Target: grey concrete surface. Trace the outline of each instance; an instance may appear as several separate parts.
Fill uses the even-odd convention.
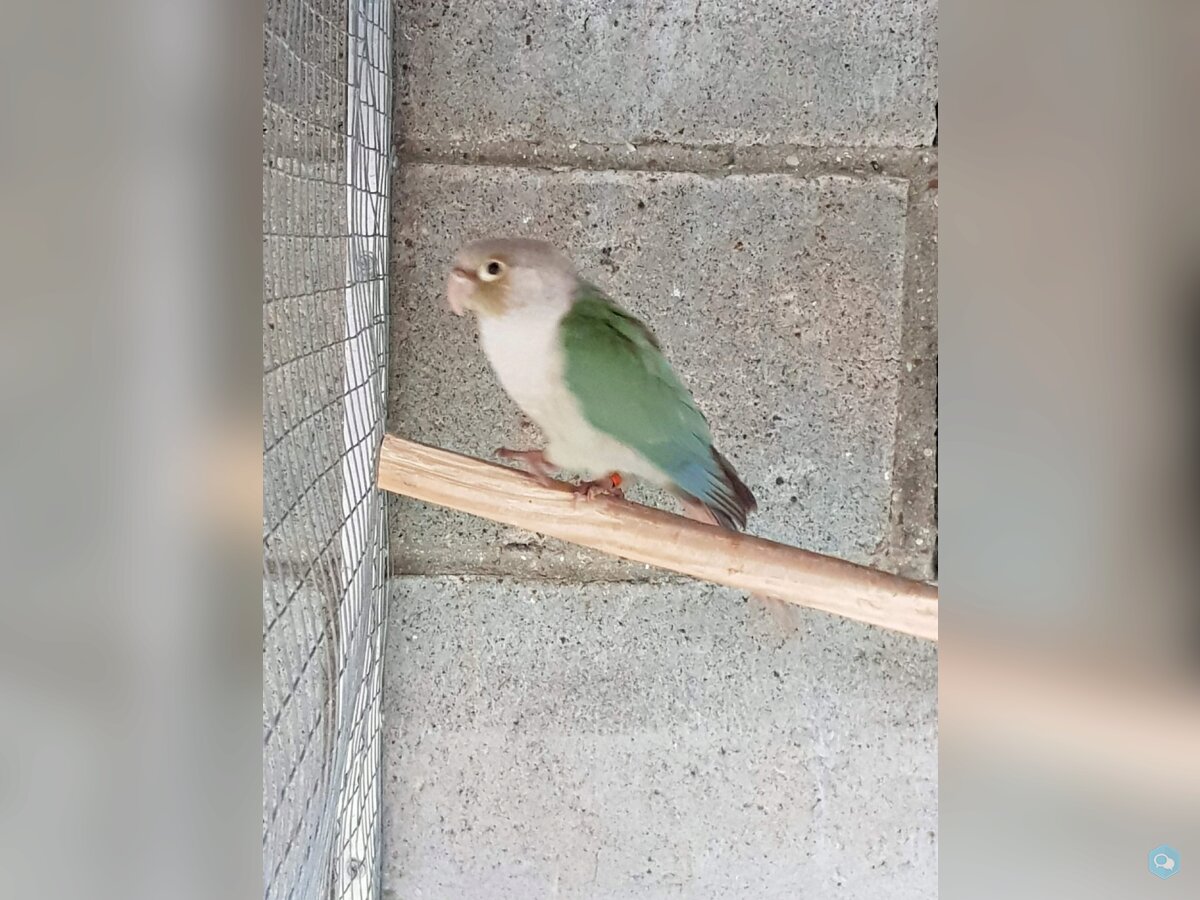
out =
[[[560,585],[502,580],[413,577],[393,580],[384,695],[384,898],[755,898],[836,897],[926,900],[936,896],[937,847],[936,649],[927,643],[814,612],[792,610],[793,631],[733,592],[696,584]]]
[[[710,420],[719,445],[758,497],[761,510],[751,519],[751,532],[860,562],[882,559],[890,530],[892,458],[899,384],[905,243],[906,183],[887,177],[756,175],[711,176],[687,173],[555,171],[510,167],[408,165],[395,182],[392,273],[393,338],[388,427],[415,439],[486,457],[498,446],[530,445],[538,440],[496,383],[475,340],[473,323],[450,315],[443,300],[445,271],[455,249],[468,240],[490,234],[541,235],[570,253],[582,270],[652,328]],[[613,578],[647,573],[460,514],[402,501],[392,504],[392,566],[406,572],[507,572],[548,577]]]
[[[889,543],[889,568],[909,578],[926,579],[936,576],[937,522],[937,390],[938,334],[937,171],[936,154],[926,155],[933,167],[913,173],[906,227],[907,241],[901,384],[897,407],[892,504],[892,533]]]
[[[396,5],[397,117],[408,135],[419,140],[539,140],[559,138],[592,143],[665,142],[691,143],[916,146],[929,144],[936,130],[936,0],[833,0],[814,4],[771,0],[736,4],[673,0],[651,4],[633,0],[446,3],[433,0]]]

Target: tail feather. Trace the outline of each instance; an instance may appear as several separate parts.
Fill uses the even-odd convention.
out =
[[[740,531],[745,529],[749,514],[757,509],[757,502],[749,489],[741,479],[727,459],[714,449],[712,455],[719,471],[714,488],[708,496],[695,498],[713,514],[719,524],[726,529]]]

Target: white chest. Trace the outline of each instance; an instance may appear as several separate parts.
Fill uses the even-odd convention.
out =
[[[518,310],[504,316],[484,318],[480,323],[481,344],[502,386],[518,406],[545,431],[553,431],[555,421],[562,418],[565,406],[574,406],[574,400],[567,394],[564,381],[562,352],[559,340],[559,317],[539,310],[533,312]]]

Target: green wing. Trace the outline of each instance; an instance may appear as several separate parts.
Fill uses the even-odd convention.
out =
[[[721,455],[714,452],[709,425],[663,355],[656,339],[642,323],[615,305],[595,287],[584,282],[578,290],[574,304],[561,323],[566,382],[589,423],[640,453],[669,476],[673,483],[711,508],[722,521],[744,527],[747,512],[755,507],[753,498]]]

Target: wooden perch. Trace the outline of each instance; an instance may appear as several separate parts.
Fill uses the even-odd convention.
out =
[[[931,640],[937,640],[937,587],[745,534],[726,531],[659,510],[611,497],[587,499],[564,485],[546,488],[525,472],[385,434],[380,455],[378,484],[379,488],[701,579]]]

